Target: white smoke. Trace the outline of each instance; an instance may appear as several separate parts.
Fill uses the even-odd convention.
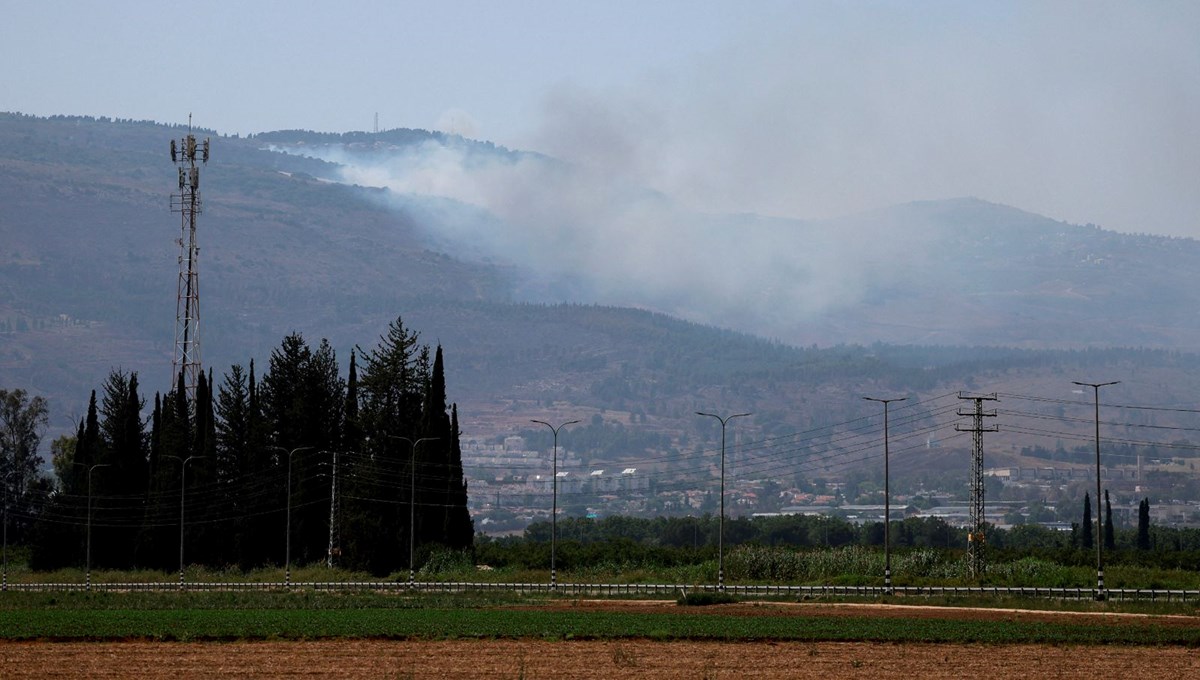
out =
[[[542,117],[519,145],[558,160],[531,155],[506,158],[471,153],[463,146],[430,143],[393,157],[328,156],[344,165],[345,181],[388,188],[400,196],[440,196],[477,207],[495,219],[449,210],[428,224],[433,236],[517,264],[549,281],[569,282],[597,302],[651,307],[687,318],[785,336],[820,314],[859,302],[873,286],[893,285],[921,266],[932,245],[919,232],[893,233],[885,222],[867,219],[826,220],[915,200],[976,196],[1077,223],[1098,222],[1113,230],[1188,234],[1200,228],[1200,194],[1190,189],[1199,171],[1200,51],[1194,50],[1198,11],[1184,7],[1156,14],[1128,5],[1037,4],[1009,7],[947,5],[938,23],[927,9],[865,9],[854,5],[785,13],[776,30],[753,33],[699,55],[686,67],[605,88],[563,83],[546,94]],[[444,116],[446,131],[464,130],[468,116]]]
[[[467,144],[431,140],[419,145],[370,155],[337,147],[306,148],[304,152],[339,165],[345,183],[390,189],[393,208],[419,209],[430,238],[455,253],[465,252],[511,262],[543,282],[562,282],[561,297],[548,293],[550,299],[645,307],[700,322],[742,328],[768,336],[794,336],[795,327],[818,314],[859,301],[875,276],[890,277],[890,245],[872,237],[866,226],[871,221],[821,224],[753,216],[704,213],[683,208],[670,198],[633,182],[614,168],[633,160],[619,157],[635,148],[596,143],[597,153],[608,153],[608,160],[583,167],[532,154],[512,155],[481,153]],[[449,199],[455,203],[425,201],[429,198]]]

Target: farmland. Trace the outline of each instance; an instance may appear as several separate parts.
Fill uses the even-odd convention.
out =
[[[918,671],[928,677],[983,677],[1020,668],[1067,678],[1090,672],[1184,673],[1200,669],[1192,649],[1200,643],[1195,616],[1114,613],[1108,605],[1093,605],[1097,610],[1072,612],[827,602],[768,602],[689,607],[658,601],[386,596],[369,594],[332,596],[310,593],[205,594],[8,594],[2,599],[0,673],[5,678],[57,675],[94,677],[235,675],[243,678],[334,674],[345,677],[764,677],[899,677]]]

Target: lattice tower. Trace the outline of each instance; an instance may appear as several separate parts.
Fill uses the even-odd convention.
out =
[[[967,427],[956,424],[956,429],[960,431],[970,431],[973,435],[973,446],[971,472],[970,529],[968,536],[968,545],[969,559],[972,576],[977,578],[983,575],[986,570],[985,493],[983,468],[983,432],[998,432],[998,426],[983,427],[983,418],[997,416],[995,411],[987,412],[983,411],[983,401],[997,401],[997,395],[970,395],[961,392],[958,398],[974,400],[974,411],[958,410],[958,416],[972,416],[972,425]]]
[[[172,138],[170,146],[171,160],[177,165],[179,193],[171,195],[171,211],[181,214],[181,235],[177,242],[179,246],[179,272],[177,286],[177,306],[172,374],[172,380],[177,381],[181,373],[189,401],[194,399],[196,387],[201,369],[200,316],[198,273],[197,219],[202,209],[200,190],[200,170],[197,163],[206,164],[209,158],[210,141],[206,138],[200,144],[192,133],[189,115],[189,133],[177,142]]]

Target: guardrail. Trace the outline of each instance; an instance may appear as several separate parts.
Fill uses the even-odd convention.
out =
[[[5,590],[20,592],[94,591],[103,592],[158,592],[181,591],[191,592],[244,591],[301,591],[450,592],[486,591],[553,594],[568,596],[613,597],[677,597],[688,592],[720,590],[714,584],[589,583],[531,583],[408,581],[299,582],[173,582],[92,582],[89,587],[86,583],[6,583]],[[989,597],[1021,597],[1072,600],[1163,601],[1167,602],[1200,600],[1200,589],[1128,589],[1116,588],[1099,591],[1092,588],[969,586],[893,586],[892,595],[908,597],[961,596]],[[723,591],[741,597],[855,597],[878,598],[889,594],[883,586],[791,585],[727,585]]]

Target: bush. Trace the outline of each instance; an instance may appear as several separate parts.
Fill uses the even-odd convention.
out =
[[[471,550],[455,550],[441,546],[434,546],[430,550],[418,572],[423,576],[432,576],[440,574],[474,572],[475,568],[474,559]]]
[[[738,602],[737,598],[731,594],[717,591],[695,591],[686,593],[676,601],[679,606],[704,606],[722,604],[729,604]]]

